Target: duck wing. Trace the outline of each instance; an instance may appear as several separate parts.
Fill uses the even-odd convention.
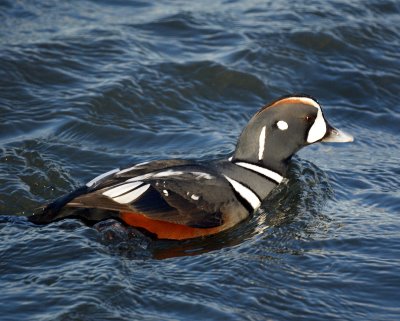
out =
[[[235,203],[236,199],[228,182],[222,177],[218,176],[214,173],[206,172],[203,167],[196,165],[187,165],[185,166],[176,166],[150,172],[136,176],[137,172],[123,173],[123,181],[116,177],[112,177],[98,185],[97,189],[79,196],[68,202],[65,206],[79,208],[94,208],[114,211],[135,213],[143,215],[150,219],[199,228],[208,228],[223,225],[223,215],[224,209]],[[109,184],[111,179],[113,183]]]
[[[48,205],[43,211],[42,215],[35,215],[29,219],[36,223],[46,223],[70,216],[79,217],[91,221],[103,220],[112,217],[121,219],[131,225],[140,226],[139,221],[146,219],[157,223],[162,222],[203,230],[224,229],[232,226],[247,216],[248,212],[238,201],[228,181],[221,175],[201,165],[191,163],[187,161],[172,160],[168,161],[158,161],[145,164],[139,164],[128,168],[115,170],[99,176],[80,189]]]

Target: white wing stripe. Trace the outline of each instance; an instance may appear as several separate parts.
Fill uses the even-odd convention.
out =
[[[252,207],[254,210],[258,208],[261,204],[261,202],[257,195],[251,190],[240,183],[232,179],[225,175],[224,175],[235,191],[239,193]]]
[[[278,183],[278,184],[282,182],[283,178],[281,175],[275,172],[265,168],[256,165],[243,162],[237,162],[236,165],[246,168],[259,173],[266,177],[271,179]]]
[[[150,184],[147,184],[134,190],[133,191],[118,197],[112,199],[115,201],[121,204],[127,204],[132,202],[144,193],[150,186]]]
[[[146,180],[150,178],[155,174],[152,173],[147,173],[149,174],[140,175],[129,179],[125,182],[129,182],[140,181]]]
[[[118,175],[131,171],[137,169],[143,165],[150,163],[148,162],[142,162],[128,168],[123,169],[118,172]]]
[[[155,173],[154,174],[153,176],[157,178],[160,177],[178,176],[184,174],[185,173],[181,171],[167,170],[165,171],[163,171]]]
[[[96,177],[87,183],[86,186],[90,187],[94,185],[96,183],[102,179],[115,173],[119,171],[119,168],[117,168],[102,174]]]
[[[211,179],[215,178],[212,175],[205,172],[200,172],[196,171],[192,172],[179,171],[171,170],[165,170],[167,171],[156,172],[152,172],[142,175],[131,178],[126,181],[127,182],[139,181],[144,181],[150,179],[154,179],[174,176],[178,176],[188,174],[194,175],[196,180],[203,179]]]
[[[134,183],[129,183],[121,185],[118,186],[110,189],[102,193],[104,195],[109,197],[114,198],[123,194],[130,191],[130,190],[134,189],[142,184],[142,182],[132,182]]]
[[[118,175],[121,174],[131,171],[137,168],[137,165],[130,167],[119,171],[118,174]]]

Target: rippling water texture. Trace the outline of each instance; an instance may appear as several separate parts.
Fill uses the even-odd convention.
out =
[[[400,6],[398,1],[381,0],[349,1],[165,1],[23,1],[1,0],[0,7],[0,320],[192,320],[394,320],[400,318],[400,143],[399,139],[400,109]],[[152,241],[134,230],[126,230],[109,222],[93,228],[72,219],[36,228],[24,219],[36,207],[79,186],[102,172],[131,163],[163,158],[196,158],[206,160],[228,157],[241,130],[253,113],[267,101],[291,92],[306,92],[320,99],[331,122],[356,136],[354,144],[313,146],[302,151],[292,163],[289,182],[279,187],[265,202],[255,216],[231,231],[199,241],[175,242]]]

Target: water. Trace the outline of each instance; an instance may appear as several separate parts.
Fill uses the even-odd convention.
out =
[[[396,1],[310,1],[306,4],[289,1],[156,1],[12,1],[2,0],[0,7],[0,320],[353,320],[399,320],[400,251],[400,155],[398,94],[400,90],[400,4]],[[163,158],[217,159],[229,155],[241,130],[251,115],[266,102],[290,92],[307,92],[320,100],[331,123],[357,137],[355,143],[338,146],[319,144],[301,151],[291,166],[289,182],[276,190],[253,217],[231,231],[200,241],[173,242],[153,241],[138,233],[107,222],[92,229],[73,219],[36,228],[24,219],[34,208],[77,187],[102,172],[131,163]]]

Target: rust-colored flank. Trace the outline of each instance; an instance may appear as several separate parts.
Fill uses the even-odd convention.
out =
[[[163,239],[181,240],[205,236],[217,233],[222,230],[222,226],[210,228],[195,228],[187,226],[163,221],[150,219],[143,215],[138,213],[128,212],[121,212],[120,215],[121,219],[126,223],[131,226],[142,228],[158,236],[158,238]]]

